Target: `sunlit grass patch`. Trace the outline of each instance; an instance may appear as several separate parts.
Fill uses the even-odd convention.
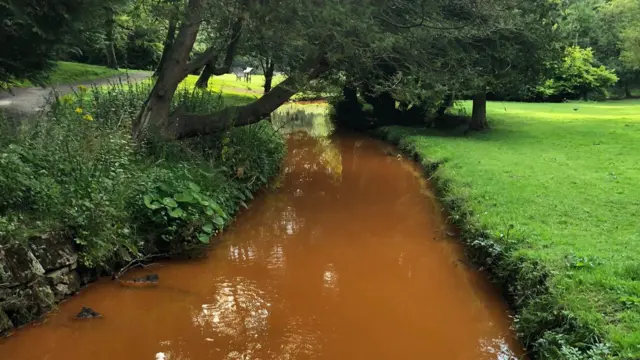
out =
[[[263,75],[252,75],[250,83],[243,80],[237,80],[235,74],[225,74],[218,76],[213,76],[209,79],[208,88],[210,90],[218,92],[222,91],[226,93],[235,94],[241,94],[252,95],[258,97],[263,94],[265,78]],[[195,86],[199,76],[194,75],[190,75],[182,82],[182,86],[191,88]],[[274,77],[272,81],[272,87],[275,86],[285,79],[285,77],[281,75]]]

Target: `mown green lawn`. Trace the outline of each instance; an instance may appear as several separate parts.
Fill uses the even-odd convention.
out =
[[[45,85],[55,85],[70,84],[89,81],[106,78],[122,74],[125,72],[121,70],[116,70],[101,66],[61,61],[56,63],[56,66]],[[28,87],[37,86],[28,81],[19,82],[18,87]]]
[[[481,225],[495,234],[517,234],[517,252],[541,261],[551,270],[551,285],[561,301],[581,322],[601,331],[609,343],[627,359],[640,359],[640,99],[599,103],[533,104],[495,102],[487,105],[492,131],[465,136],[449,136],[426,130],[390,128],[391,136],[402,137],[405,144],[416,149],[424,158],[443,162],[440,175],[452,181],[451,192],[466,198]],[[471,104],[465,104],[469,112]]]
[[[218,76],[212,76],[209,80],[208,89],[217,92],[224,92],[225,94],[248,95],[258,97],[263,94],[265,77],[262,75],[252,75],[251,82],[246,82],[242,80],[238,81],[234,74],[226,74]],[[190,75],[182,82],[183,86],[193,88],[198,78],[196,75]],[[272,86],[275,86],[286,78],[283,76],[275,76],[272,81]]]

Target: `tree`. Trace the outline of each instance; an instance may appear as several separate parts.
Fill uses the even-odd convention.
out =
[[[138,138],[152,134],[168,138],[178,138],[197,135],[219,130],[221,126],[244,125],[259,121],[286,101],[307,82],[301,79],[314,79],[326,72],[328,68],[320,46],[311,43],[311,33],[315,38],[323,28],[308,26],[309,32],[303,32],[302,21],[318,23],[324,20],[316,18],[321,14],[335,11],[330,6],[317,8],[312,6],[313,1],[294,3],[282,0],[262,1],[237,0],[232,2],[220,0],[229,12],[221,15],[213,0],[189,0],[183,14],[178,33],[167,55],[168,60],[158,74],[158,79],[133,127],[133,137]],[[186,114],[179,112],[169,114],[170,105],[177,86],[188,74],[209,64],[219,56],[219,49],[215,41],[198,55],[191,58],[191,54],[202,23],[207,22],[213,25],[223,23],[223,18],[234,18],[228,14],[243,14],[238,19],[243,21],[253,11],[247,11],[248,7],[259,7],[264,5],[273,11],[306,12],[304,17],[290,16],[288,28],[297,27],[302,31],[291,33],[290,41],[293,35],[305,37],[305,41],[298,41],[297,54],[288,59],[288,64],[296,71],[289,72],[289,78],[280,84],[267,95],[253,103],[241,108],[225,109],[216,113],[201,115]],[[208,13],[206,9],[217,10]],[[283,27],[282,23],[272,25]],[[231,63],[225,60],[225,67]],[[224,36],[217,31],[215,35]],[[337,5],[341,2],[333,0]]]
[[[541,87],[541,91],[546,95],[559,94],[568,97],[574,95],[580,95],[584,100],[588,100],[588,94],[593,91],[606,92],[607,89],[618,81],[618,78],[613,71],[607,69],[603,66],[594,66],[594,56],[591,48],[583,49],[577,46],[572,46],[566,49],[562,63],[557,66],[554,77],[546,81]]]
[[[118,69],[118,64],[115,49],[115,42],[116,20],[115,18],[116,14],[116,10],[110,6],[105,6],[106,20],[106,32],[105,51],[107,62],[107,67],[114,69]]]
[[[629,87],[640,84],[640,68],[630,61],[634,54],[640,54],[640,49],[633,50],[637,41],[633,40],[634,34],[639,35],[640,22],[640,3],[635,0],[572,0],[567,2],[563,10],[563,15],[558,24],[558,30],[564,38],[567,46],[578,46],[582,48],[591,48],[593,51],[594,65],[602,65],[614,71],[619,78],[619,85],[624,91],[626,96],[630,96]]]
[[[224,57],[222,61],[222,65],[218,67],[218,54],[214,55],[205,66],[196,84],[196,87],[203,88],[207,88],[210,77],[213,76],[222,75],[230,72],[232,64],[236,54],[238,46],[241,40],[242,31],[245,20],[244,14],[236,14],[234,19],[228,19],[234,21],[230,24],[223,23],[223,30],[217,32],[223,36],[217,35],[224,40],[224,46],[220,45],[214,45],[213,47],[217,49],[223,48],[226,49]],[[217,50],[218,52],[222,52],[221,50]]]
[[[0,55],[0,86],[10,85],[20,79],[25,79],[37,84],[43,84],[49,71],[53,68],[57,53],[67,47],[65,39],[76,33],[84,20],[90,17],[96,9],[112,2],[96,0],[6,0],[0,2],[0,47],[2,51]]]
[[[611,0],[603,10],[604,15],[607,20],[613,20],[610,24],[614,24],[619,32],[618,46],[620,50],[620,59],[624,65],[629,69],[636,70],[640,70],[640,2],[633,0]]]
[[[373,44],[363,45],[353,40],[345,54],[343,62],[348,86],[358,85],[363,98],[372,105],[374,114],[403,121],[413,121],[431,110],[435,110],[442,99],[455,92],[464,96],[472,96],[479,101],[485,101],[487,96],[480,93],[497,88],[516,88],[526,84],[535,85],[544,71],[543,58],[556,51],[550,12],[554,11],[554,5],[546,1],[442,1],[436,2],[424,1],[395,0],[380,2],[371,16],[378,20],[376,25],[365,30],[365,42],[372,38],[377,39]],[[479,121],[471,128],[480,129],[487,127],[486,116],[477,112],[471,119]],[[479,112],[486,106],[475,106]],[[396,108],[396,101],[402,105],[400,109]]]

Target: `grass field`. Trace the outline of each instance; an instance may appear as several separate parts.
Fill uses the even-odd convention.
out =
[[[252,75],[251,82],[240,81],[236,80],[236,76],[233,74],[225,74],[220,76],[212,76],[209,81],[208,89],[217,92],[224,92],[225,94],[246,95],[254,97],[258,97],[262,96],[264,89],[264,83],[265,79],[263,75]],[[198,76],[194,75],[190,75],[183,81],[182,85],[191,88],[195,86]],[[283,76],[275,76],[272,82],[272,87],[275,86],[286,78]]]
[[[70,84],[89,81],[106,78],[122,74],[124,74],[124,71],[111,69],[106,67],[86,64],[67,62],[56,62],[57,65],[51,74],[49,79],[44,85],[53,85]],[[21,81],[18,87],[26,87],[37,86],[28,81]]]
[[[488,115],[492,128],[489,132],[463,136],[444,135],[425,130],[390,128],[387,135],[430,161],[443,162],[435,176],[436,181],[447,181],[449,196],[462,199],[471,210],[479,227],[489,231],[498,242],[505,237],[515,241],[515,255],[540,261],[550,272],[549,286],[563,308],[581,324],[594,329],[625,359],[640,359],[640,100],[597,103],[535,104],[513,103],[488,103]]]

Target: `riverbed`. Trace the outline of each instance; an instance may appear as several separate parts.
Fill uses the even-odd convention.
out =
[[[101,279],[61,305],[43,323],[24,327],[8,338],[0,340],[0,359],[92,360],[303,359],[369,359],[519,359],[523,352],[512,331],[508,307],[484,276],[464,259],[464,254],[420,170],[386,144],[361,135],[339,134],[329,135],[324,127],[308,132],[282,126],[288,134],[288,155],[281,175],[270,188],[259,193],[228,230],[213,239],[213,248],[202,259],[164,262],[131,272],[130,277],[158,273],[160,283],[154,287],[126,287],[108,279]],[[72,317],[85,305],[102,314],[103,318],[78,321]]]

